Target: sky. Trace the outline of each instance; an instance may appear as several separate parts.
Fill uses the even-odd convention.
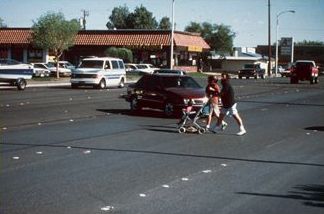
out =
[[[237,34],[234,40],[234,47],[254,47],[268,44],[268,0],[175,0],[174,14],[176,26],[176,30],[181,31],[192,22],[208,22],[212,24],[222,24],[230,26],[231,30]],[[40,17],[48,12],[62,12],[67,20],[76,18],[79,19],[82,15],[82,10],[88,10],[89,14],[86,27],[90,30],[106,30],[106,25],[113,8],[126,5],[132,13],[136,7],[143,5],[148,11],[152,12],[158,23],[163,16],[172,17],[172,0],[0,0],[0,17],[8,27],[31,27]],[[295,42],[307,40],[324,42],[324,0],[271,0],[271,44],[275,43],[276,33],[276,17],[281,12],[294,9],[295,13],[285,12],[279,16],[278,37],[293,37]]]

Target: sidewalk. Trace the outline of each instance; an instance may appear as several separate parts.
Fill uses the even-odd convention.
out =
[[[33,79],[27,80],[27,87],[46,87],[63,86],[69,86],[71,85],[70,80],[70,78],[60,78],[58,79],[43,80],[39,79],[37,80]]]

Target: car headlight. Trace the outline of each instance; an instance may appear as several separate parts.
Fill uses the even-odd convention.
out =
[[[184,104],[187,105],[188,105],[189,101],[191,100],[189,99],[183,99]]]

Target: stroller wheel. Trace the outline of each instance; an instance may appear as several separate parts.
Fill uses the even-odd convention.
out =
[[[186,128],[182,127],[181,126],[178,130],[179,133],[185,133],[186,132]]]
[[[199,134],[203,134],[207,131],[203,128],[199,128],[198,131]]]

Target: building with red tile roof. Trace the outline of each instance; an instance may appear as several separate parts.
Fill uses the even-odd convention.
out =
[[[79,31],[76,37],[74,46],[64,53],[63,58],[76,64],[83,56],[105,56],[105,51],[110,47],[125,47],[132,50],[134,58],[134,63],[150,63],[159,66],[159,65],[168,66],[170,62],[171,34],[171,30],[135,30],[89,30]],[[29,28],[0,28],[0,58],[12,58],[24,62],[46,61],[50,60],[50,51],[36,49],[32,44],[32,30]],[[197,69],[196,65],[201,56],[201,53],[210,50],[209,46],[199,34],[194,33],[175,31],[174,36],[174,60],[176,66],[188,66],[188,69]]]

